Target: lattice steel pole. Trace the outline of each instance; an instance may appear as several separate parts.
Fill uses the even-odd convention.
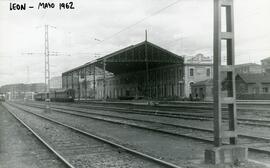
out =
[[[45,80],[46,94],[45,98],[46,104],[45,111],[48,112],[50,111],[49,93],[50,91],[50,71],[49,54],[49,46],[48,29],[48,25],[45,25],[45,53],[44,51],[45,57]]]
[[[45,53],[44,51],[45,57],[45,82],[46,86],[45,90],[47,94],[49,92],[50,84],[50,72],[49,57],[49,46],[48,31],[48,25],[45,25]]]

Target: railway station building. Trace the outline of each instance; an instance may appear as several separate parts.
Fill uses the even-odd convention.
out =
[[[213,59],[210,57],[205,56],[202,54],[197,54],[197,55],[189,57],[185,57],[184,64],[184,89],[185,97],[189,97],[192,92],[192,85],[198,82],[208,80],[213,78]]]
[[[184,61],[183,57],[179,56],[148,41],[144,41],[142,42],[122,49],[107,55],[96,60],[62,73],[62,87],[65,89],[71,88],[75,90],[75,99],[133,99],[150,98],[154,99],[157,98],[180,97],[184,97]]]

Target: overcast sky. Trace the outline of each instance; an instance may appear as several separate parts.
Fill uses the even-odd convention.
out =
[[[144,40],[144,30],[148,29],[148,40],[179,55],[185,55],[190,56],[201,53],[207,56],[212,56],[213,32],[213,0],[180,0],[176,3],[177,0],[73,0],[75,10],[58,10],[58,3],[61,1],[49,1],[55,2],[56,6],[54,9],[37,9],[38,1],[26,0],[16,0],[12,1],[0,0],[0,85],[23,82],[27,82],[27,67],[29,67],[29,74],[30,82],[44,82],[44,25],[48,24],[55,27],[49,29],[49,48],[50,52],[60,52],[58,56],[51,57],[51,77],[58,76],[63,72],[92,60],[95,59],[95,55],[102,56],[132,44],[135,44]],[[235,0],[235,26],[236,48],[236,64],[251,62],[258,64],[262,58],[270,57],[270,0]],[[34,7],[34,9],[28,9],[24,11],[9,11],[10,2],[25,3]],[[169,5],[169,7],[161,11],[159,10]],[[32,56],[24,53],[34,53]],[[62,2],[71,2],[63,0]]]

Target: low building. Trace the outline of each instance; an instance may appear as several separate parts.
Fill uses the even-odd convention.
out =
[[[238,74],[236,77],[236,90],[237,98],[240,99],[262,99],[260,100],[268,99],[269,101],[270,97],[270,74],[268,73],[261,73],[259,74]]]
[[[270,73],[270,57],[266,58],[262,60],[261,61],[262,67],[264,71],[264,72],[269,73]]]
[[[236,77],[236,90],[238,94],[269,94],[270,92],[270,74],[265,73],[261,73],[259,74],[238,74]]]
[[[245,64],[241,64],[235,65],[235,72],[236,74],[240,73],[241,74],[256,73],[262,73],[263,71],[263,69],[261,65],[254,63],[247,63]]]
[[[213,99],[213,81],[212,79],[208,79],[206,80],[197,82],[191,85],[191,93],[192,99],[190,96],[190,99],[196,100],[195,99],[207,101],[212,101]]]
[[[246,73],[242,74],[237,74],[235,78],[236,86],[236,95],[237,99],[246,100],[244,99],[257,100],[270,100],[270,74],[268,73]],[[191,86],[192,93],[191,94],[193,99],[207,100],[213,100],[213,81],[214,80],[210,79],[208,80],[200,81],[193,84]],[[226,81],[225,79],[223,83],[222,81],[222,93],[224,96],[227,94],[226,89]]]
[[[4,85],[0,87],[0,92],[5,93],[9,95],[9,99],[24,99],[27,94],[27,93],[36,92],[44,92],[45,90],[45,86],[47,86],[43,83],[37,83],[27,84],[19,83],[17,84],[12,84]]]
[[[213,61],[211,57],[207,57],[202,54],[198,54],[192,57],[185,57],[184,68],[184,79],[185,93],[185,97],[189,97],[189,96],[191,93],[191,86],[196,83],[200,81],[203,81],[214,78],[213,77]]]

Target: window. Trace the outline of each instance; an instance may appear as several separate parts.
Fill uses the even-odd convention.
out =
[[[264,87],[263,89],[263,93],[268,93],[268,87]]]
[[[207,76],[209,77],[211,73],[211,72],[210,68],[207,68],[206,73]]]
[[[194,76],[194,69],[192,68],[190,68],[190,74],[189,72],[190,76]]]

